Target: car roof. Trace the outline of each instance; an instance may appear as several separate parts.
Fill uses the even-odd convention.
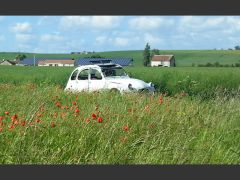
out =
[[[75,69],[89,68],[94,68],[109,67],[123,67],[117,64],[111,63],[100,63],[102,64],[98,64],[86,65],[80,66]]]

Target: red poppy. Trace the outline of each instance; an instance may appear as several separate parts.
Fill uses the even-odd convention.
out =
[[[10,130],[14,129],[14,125],[12,124],[7,127],[9,127],[9,131]]]
[[[9,112],[7,111],[6,110],[5,115],[9,115]]]
[[[16,115],[11,116],[11,120],[14,121],[19,117],[15,114]]]
[[[65,109],[69,109],[69,107],[67,106],[65,106]]]
[[[123,125],[123,129],[125,132],[129,131],[129,127],[130,126],[126,125],[124,127]]]
[[[53,129],[56,125],[55,122],[51,122],[51,126]]]
[[[26,125],[26,121],[22,121],[21,124],[21,126],[25,126]]]
[[[61,107],[61,101],[60,103],[59,101],[55,103],[56,107],[62,108]]]
[[[34,122],[39,123],[42,121],[40,119],[35,119],[37,120]]]
[[[97,116],[94,112],[92,115],[92,119],[97,119]]]
[[[77,108],[75,111],[75,113],[79,113],[81,111]]]
[[[98,123],[102,123],[103,122],[103,118],[99,117],[98,119]]]
[[[3,116],[0,116],[0,121],[1,121],[5,118]]]
[[[73,105],[77,105],[77,102],[75,101],[74,100]]]

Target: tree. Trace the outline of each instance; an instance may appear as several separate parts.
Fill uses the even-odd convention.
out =
[[[17,59],[15,60],[20,60],[21,61],[27,57],[25,54],[18,54],[15,58]]]
[[[148,66],[150,63],[150,56],[151,58],[150,53],[150,45],[147,43],[144,50],[143,55],[143,64],[144,66]]]
[[[240,46],[238,44],[236,47],[235,45],[235,50],[240,50]]]
[[[95,54],[90,57],[91,58],[104,58],[100,56],[101,55]]]
[[[160,55],[160,51],[157,49],[153,49],[151,52],[151,58],[155,55]]]

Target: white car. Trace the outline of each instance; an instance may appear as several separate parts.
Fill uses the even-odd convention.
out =
[[[154,85],[150,82],[151,83],[146,83],[143,81],[138,79],[130,78],[121,66],[117,64],[110,63],[107,63],[103,64],[99,64],[87,65],[78,67],[72,72],[65,89],[65,91],[71,91],[75,92],[84,91],[93,91],[106,90],[119,91],[120,93],[125,92],[139,92],[146,91],[152,94],[156,91],[155,90]]]

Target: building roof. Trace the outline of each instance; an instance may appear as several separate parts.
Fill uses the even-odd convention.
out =
[[[152,57],[152,61],[169,61],[175,56],[173,55],[155,55]]]
[[[122,66],[127,66],[131,64],[133,60],[132,58],[81,58],[77,60],[76,60],[75,64],[76,66],[83,65],[87,65],[99,63],[111,63],[118,64]]]
[[[35,58],[35,65],[37,65],[39,61],[48,60],[69,60],[72,58]],[[34,58],[27,58],[23,59],[20,63],[20,64],[25,65],[34,65]]]
[[[74,64],[75,60],[57,60],[59,59],[52,60],[49,59],[45,60],[39,60],[38,63],[40,65],[50,64],[54,63],[63,64]]]
[[[18,63],[16,61],[6,60],[2,60],[4,61],[0,61],[0,64],[4,62],[5,61],[6,61],[13,65],[16,65]]]

